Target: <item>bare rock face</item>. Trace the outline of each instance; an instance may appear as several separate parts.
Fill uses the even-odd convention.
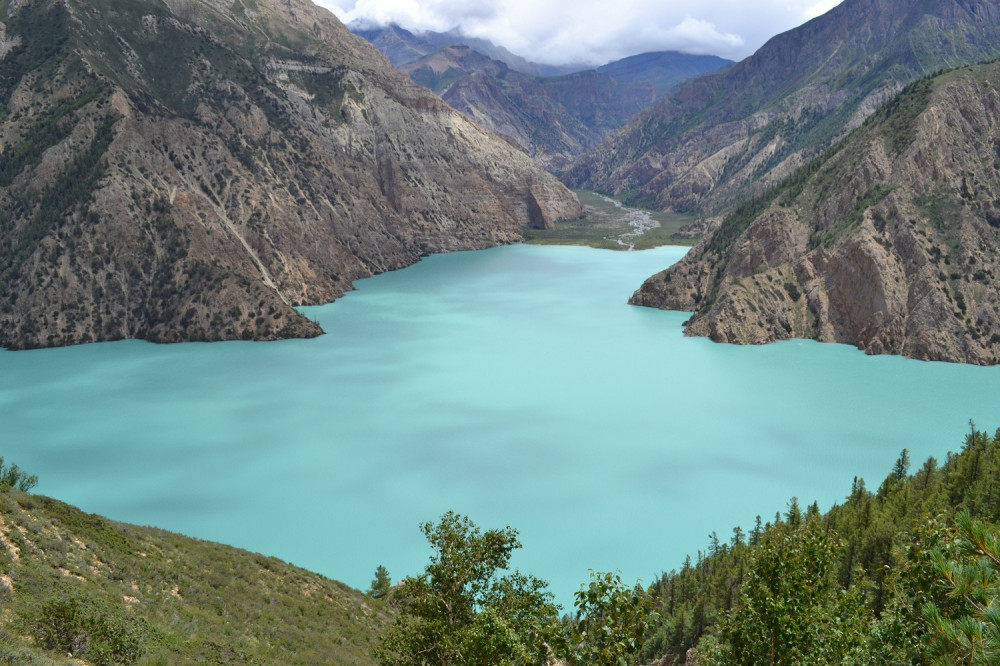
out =
[[[695,312],[686,332],[726,342],[757,343],[797,337],[854,344],[871,354],[894,353],[920,359],[1000,364],[1000,207],[1000,65],[994,63],[951,72],[916,83],[834,149],[793,175],[784,185],[734,211],[678,264],[646,281],[631,299],[636,304]]]
[[[938,70],[986,61],[1000,56],[1000,3],[995,0],[913,0],[905,3],[882,0],[846,0],[829,12],[771,40],[749,58],[725,70],[696,79],[676,89],[576,161],[563,177],[570,186],[595,189],[666,210],[721,214],[737,199],[767,191],[855,128],[909,82]]]
[[[550,68],[531,64],[498,52],[480,39],[466,45],[458,34],[436,36],[446,39],[447,46],[436,48],[426,41],[395,26],[359,30],[417,83],[437,92],[448,104],[475,119],[478,123],[507,137],[550,171],[561,172],[574,160],[682,81],[724,67],[729,61],[711,56],[700,56],[670,52],[645,53],[613,62],[595,69],[580,71],[573,70],[540,76],[541,70]],[[436,39],[433,32],[425,38]]]
[[[510,143],[481,128],[396,72],[372,46],[351,34],[329,13],[304,0],[168,1],[167,5],[141,0],[32,0],[16,5],[0,1],[0,153],[0,347],[21,348],[126,338],[160,341],[275,338],[319,334],[319,329],[292,306],[334,300],[358,278],[405,266],[430,253],[486,247],[520,240],[522,226],[547,227],[555,220],[582,214],[577,198]]]

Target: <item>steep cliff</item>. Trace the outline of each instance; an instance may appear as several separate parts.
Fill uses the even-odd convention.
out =
[[[582,211],[575,196],[504,139],[482,129],[392,68],[372,45],[350,34],[331,14],[304,0],[42,0],[0,2],[0,346],[19,348],[125,338],[165,341],[304,336],[320,332],[292,306],[334,300],[357,278],[408,265],[427,253],[482,247],[519,240],[522,225],[542,227]]]
[[[719,213],[745,195],[760,192],[784,178],[859,124],[907,83],[945,68],[976,63],[1000,56],[1000,3],[996,0],[915,0],[909,3],[886,0],[846,0],[826,14],[774,38],[747,59],[719,73],[702,77],[671,93],[578,161],[563,179],[569,184],[616,194],[658,209]]]
[[[734,343],[759,343],[796,337],[855,344],[869,353],[894,353],[920,359],[1000,364],[1000,64],[994,63],[957,70],[916,82],[844,140],[792,176],[782,186],[737,208],[678,264],[650,278],[632,297],[633,304],[695,311],[686,333]]]

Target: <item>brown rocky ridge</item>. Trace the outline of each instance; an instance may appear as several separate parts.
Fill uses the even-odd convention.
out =
[[[844,140],[770,192],[735,209],[679,263],[647,280],[630,301],[635,304],[696,312],[685,328],[688,335],[705,335],[722,342],[761,343],[797,337],[853,344],[871,354],[892,353],[919,359],[989,364],[1000,364],[1000,63],[964,68],[916,82]]]
[[[759,193],[775,185],[856,127],[908,83],[942,69],[981,62],[1000,56],[1000,0],[846,0],[829,12],[774,38],[745,60],[718,73],[706,75],[676,89],[613,134],[573,165],[563,178],[568,184],[618,195],[628,202],[664,210],[720,214],[744,196]]]
[[[582,213],[575,196],[510,143],[480,127],[395,70],[373,46],[348,32],[331,13],[299,0],[0,0],[0,347],[23,348],[128,338],[162,341],[277,338],[320,334],[320,329],[292,306],[331,301],[350,289],[354,279],[405,266],[430,253],[486,247],[520,240],[522,226],[544,227]]]

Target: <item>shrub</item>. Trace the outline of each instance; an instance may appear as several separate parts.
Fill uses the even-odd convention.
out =
[[[72,595],[67,597],[52,598],[41,605],[33,622],[34,635],[39,644],[45,648],[81,656],[98,665],[135,664],[145,651],[145,632],[139,622],[126,616],[121,610],[112,608],[108,604]]]

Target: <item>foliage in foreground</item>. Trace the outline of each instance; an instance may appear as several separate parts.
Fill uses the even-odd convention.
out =
[[[23,471],[15,464],[5,465],[3,457],[0,457],[0,490],[9,489],[13,488],[25,492],[29,492],[37,485],[38,479],[36,475],[29,475]]]
[[[845,503],[822,515],[815,503],[803,511],[795,498],[769,523],[758,522],[748,535],[737,527],[729,544],[710,534],[709,551],[660,579],[650,590],[626,587],[615,574],[598,573],[576,594],[576,616],[559,620],[541,581],[518,573],[499,577],[518,542],[511,527],[482,533],[466,518],[449,513],[439,523],[422,526],[435,554],[422,577],[409,579],[391,595],[400,606],[399,624],[389,633],[383,664],[545,664],[557,659],[567,664],[691,663],[704,666],[775,664],[1000,664],[1000,544],[995,523],[1000,511],[1000,431],[992,437],[973,428],[959,454],[949,455],[943,466],[931,458],[912,476],[906,450],[875,493],[856,478]]]
[[[591,583],[576,594],[578,612],[574,620],[561,619],[543,580],[516,571],[505,574],[512,552],[520,546],[516,530],[509,527],[482,532],[469,518],[448,511],[437,524],[427,522],[420,526],[434,553],[423,574],[405,579],[392,593],[393,601],[399,605],[397,620],[377,654],[385,666],[461,665],[486,664],[497,666],[520,664],[548,664],[557,658],[573,665],[616,666],[635,663],[651,612],[651,600],[643,587],[627,588],[617,574],[592,573]]]
[[[986,664],[1000,664],[1000,540],[985,524],[972,518],[966,511],[955,519],[958,534],[957,551],[951,560],[940,548],[932,552],[935,570],[950,600],[959,602],[959,612],[950,617],[933,602],[927,602],[921,610],[930,627],[930,651],[939,663]]]
[[[932,457],[910,476],[906,450],[875,493],[856,478],[845,502],[822,515],[815,504],[802,511],[793,497],[784,513],[746,533],[737,528],[728,544],[711,535],[708,552],[661,578],[648,590],[624,585],[617,574],[595,573],[576,595],[576,616],[560,618],[544,582],[519,572],[506,573],[511,554],[521,545],[513,528],[482,531],[467,518],[451,512],[421,527],[434,553],[424,572],[391,589],[387,572],[380,566],[367,599],[323,578],[267,558],[150,529],[117,524],[16,488],[25,476],[20,470],[0,491],[0,599],[10,611],[0,616],[0,663],[54,663],[41,648],[76,653],[101,664],[255,661],[290,663],[371,663],[373,651],[386,666],[437,664],[548,664],[625,666],[640,663],[714,665],[731,664],[1000,664],[1000,430],[992,437],[973,428],[962,449],[939,466]],[[384,630],[395,607],[395,624]],[[373,647],[384,631],[381,648]]]

